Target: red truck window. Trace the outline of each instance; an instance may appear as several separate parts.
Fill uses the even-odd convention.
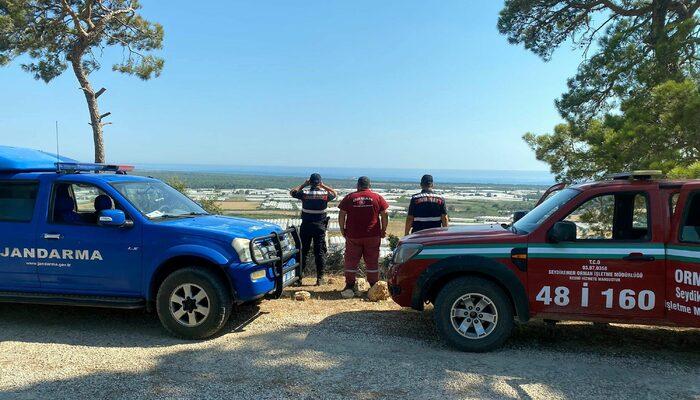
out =
[[[669,199],[669,203],[670,211],[669,215],[672,216],[675,212],[679,197],[680,197],[680,193],[674,193],[670,195]]]
[[[693,192],[691,196],[684,213],[683,222],[681,228],[681,242],[700,243],[700,192]]]
[[[648,201],[647,194],[639,192],[620,192],[618,193],[604,194],[592,198],[582,204],[564,219],[575,224],[577,228],[577,240],[650,240]]]

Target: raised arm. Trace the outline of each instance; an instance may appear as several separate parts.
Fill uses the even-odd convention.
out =
[[[290,190],[290,196],[295,197],[296,197],[296,193],[297,193],[303,190],[305,187],[310,185],[310,184],[309,180],[306,180],[303,184]]]
[[[329,186],[328,186],[321,182],[320,187],[323,189],[327,191],[332,195],[330,196],[334,199],[337,198],[337,193],[334,189]]]

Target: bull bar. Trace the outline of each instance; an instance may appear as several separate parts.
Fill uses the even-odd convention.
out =
[[[261,265],[267,265],[272,264],[273,273],[275,284],[274,289],[267,294],[266,297],[275,299],[281,297],[284,288],[301,279],[302,273],[300,260],[297,258],[295,263],[285,267],[285,265],[290,259],[296,255],[301,254],[301,242],[298,230],[295,225],[281,232],[273,232],[270,234],[253,238],[250,242],[249,246],[251,257],[254,263]],[[275,257],[260,259],[256,253],[256,243],[271,240],[275,250]],[[286,236],[290,233],[294,241],[294,249],[290,251],[285,251],[282,247],[282,242],[281,238]],[[292,270],[296,270],[296,276],[286,282],[284,280],[285,275]]]

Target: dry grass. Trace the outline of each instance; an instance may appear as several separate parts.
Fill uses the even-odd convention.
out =
[[[260,202],[251,202],[242,200],[240,201],[230,201],[216,202],[224,211],[244,211],[257,210],[260,205]]]

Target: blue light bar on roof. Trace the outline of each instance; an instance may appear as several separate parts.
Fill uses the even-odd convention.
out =
[[[90,163],[57,162],[55,164],[58,172],[72,173],[79,172],[108,172],[125,173],[134,169],[134,166]]]

